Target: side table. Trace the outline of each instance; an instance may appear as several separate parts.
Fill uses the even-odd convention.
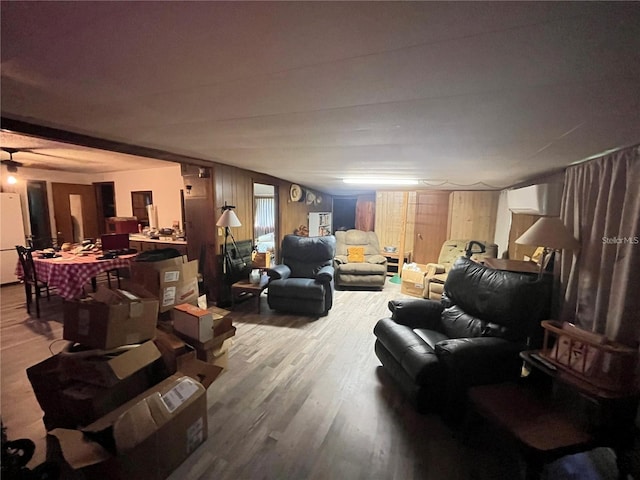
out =
[[[257,299],[257,310],[260,314],[260,297],[263,291],[267,288],[268,282],[268,277],[264,274],[261,278],[260,283],[254,284],[246,280],[242,280],[231,285],[232,309],[235,304],[236,298],[247,298],[255,296]]]

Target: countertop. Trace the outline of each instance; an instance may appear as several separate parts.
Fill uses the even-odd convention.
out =
[[[159,239],[153,239],[144,235],[136,234],[129,234],[129,241],[137,241],[157,243],[169,243],[179,245],[187,245],[187,240],[173,240],[171,236],[160,236]]]

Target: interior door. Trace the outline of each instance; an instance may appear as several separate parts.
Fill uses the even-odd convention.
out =
[[[58,236],[58,243],[73,241],[74,236],[74,232],[79,231],[77,227],[74,228],[74,222],[78,222],[84,237],[94,239],[99,236],[97,203],[94,192],[94,187],[91,185],[56,183],[52,183],[52,187],[54,214]],[[72,216],[71,201],[73,195],[80,197],[82,218],[76,218]]]
[[[413,261],[421,264],[432,263],[436,263],[443,243],[447,240],[449,209],[449,192],[416,192],[415,224]]]
[[[54,238],[52,238],[47,194],[46,181],[33,181],[31,180],[27,182],[27,195],[29,211],[29,217],[33,247],[38,250],[50,247],[53,245]]]

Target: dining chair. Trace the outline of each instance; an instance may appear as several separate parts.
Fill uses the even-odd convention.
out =
[[[40,316],[40,306],[39,302],[42,290],[45,290],[47,295],[47,300],[50,300],[50,290],[48,284],[39,280],[38,280],[35,266],[32,254],[32,250],[23,246],[17,245],[16,248],[22,268],[24,277],[23,278],[25,289],[27,312],[31,314],[32,295],[35,293],[36,314],[38,319]]]

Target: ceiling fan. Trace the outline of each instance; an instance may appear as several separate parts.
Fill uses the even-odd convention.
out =
[[[24,165],[20,162],[13,160],[13,154],[19,151],[18,149],[14,148],[5,147],[1,147],[2,150],[10,154],[10,159],[1,160],[0,163],[3,165],[7,166],[7,171],[11,173],[16,173],[18,168]]]

